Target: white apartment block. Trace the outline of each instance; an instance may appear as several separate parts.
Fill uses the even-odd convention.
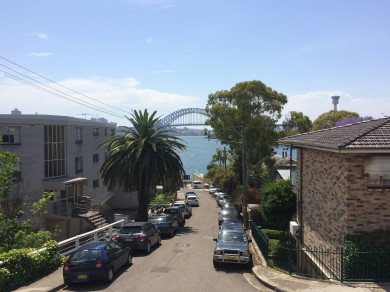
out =
[[[123,198],[123,193],[117,191],[115,197],[102,183],[100,169],[107,154],[107,149],[98,148],[106,139],[115,134],[116,128],[116,123],[108,123],[106,119],[90,120],[63,116],[45,115],[25,115],[16,109],[10,114],[0,114],[0,135],[2,136],[1,151],[9,151],[16,154],[20,162],[16,174],[14,187],[9,197],[15,205],[23,206],[28,202],[36,202],[46,190],[54,193],[54,197],[48,206],[48,213],[41,220],[42,227],[56,234],[56,239],[61,240],[78,234],[90,228],[86,222],[73,214],[76,205],[86,199],[108,204],[111,202],[111,208],[121,207],[126,208],[136,207],[137,203],[128,198],[126,202]]]

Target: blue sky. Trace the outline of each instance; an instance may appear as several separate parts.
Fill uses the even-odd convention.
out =
[[[194,107],[204,108],[209,94],[224,89],[229,89],[239,82],[259,79],[269,87],[288,96],[283,114],[292,110],[301,111],[313,120],[321,114],[332,109],[331,95],[341,95],[338,109],[357,111],[360,115],[377,117],[390,116],[390,0],[330,0],[324,1],[302,0],[240,0],[58,0],[54,1],[44,0],[0,0],[0,84],[1,114],[10,113],[15,107],[27,114],[53,114],[81,117],[80,113],[87,113],[89,117],[103,117],[122,126],[128,124],[123,117],[133,109],[154,111],[163,116],[181,108]],[[65,91],[64,86],[82,94],[67,91],[67,98],[75,97],[116,113],[112,115],[70,101],[27,85],[13,79],[10,74],[25,80],[29,77],[53,88]],[[29,71],[37,73],[51,80],[43,79]]]

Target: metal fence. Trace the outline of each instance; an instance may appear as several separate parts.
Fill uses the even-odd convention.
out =
[[[270,245],[270,239],[252,222],[251,228],[252,236],[267,262],[268,266],[278,269],[290,274],[295,274],[303,276],[325,279],[331,279],[339,281],[390,281],[390,251],[378,251],[362,252],[344,248],[334,249],[319,247],[278,245],[275,252],[269,253]]]

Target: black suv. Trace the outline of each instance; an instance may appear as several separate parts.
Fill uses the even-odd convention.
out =
[[[175,218],[176,218],[178,223],[181,227],[185,225],[185,216],[183,208],[182,208],[178,206],[169,206],[171,207],[167,207],[164,209],[164,213],[170,214]]]

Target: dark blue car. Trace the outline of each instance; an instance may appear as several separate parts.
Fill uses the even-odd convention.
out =
[[[97,280],[104,280],[108,282],[113,282],[115,273],[123,266],[126,265],[130,266],[132,263],[133,254],[131,248],[117,243],[113,241],[102,241],[96,242],[88,243],[79,247],[78,249],[69,256],[63,267],[63,276],[65,285],[74,282],[83,282]]]

